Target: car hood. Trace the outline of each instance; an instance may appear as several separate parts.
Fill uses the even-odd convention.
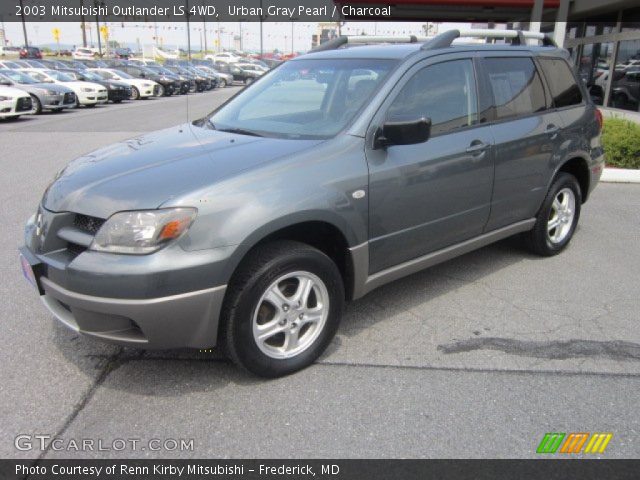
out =
[[[70,81],[68,82],[62,82],[61,84],[70,88],[74,90],[79,90],[83,88],[92,88],[98,90],[103,90],[104,86],[96,83],[81,81]]]
[[[16,97],[21,97],[28,96],[27,92],[26,94],[22,89],[19,89],[14,87],[4,86],[0,86],[0,96],[6,96],[11,98]]]
[[[42,90],[47,90],[54,91],[60,94],[68,93],[73,91],[72,89],[65,86],[61,84],[49,83],[37,83],[33,84],[24,84],[20,85],[20,88],[25,88],[23,89],[28,90],[32,88]]]
[[[138,137],[108,146],[78,158],[61,171],[45,192],[42,203],[46,209],[57,212],[68,211],[106,219],[116,211],[146,209],[155,209],[173,199],[213,184],[247,169],[305,150],[321,140],[290,140],[248,136],[216,131],[185,124]]]

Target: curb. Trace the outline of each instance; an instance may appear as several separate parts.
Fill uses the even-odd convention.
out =
[[[640,184],[640,170],[628,169],[609,168],[605,168],[601,176],[600,181],[607,183],[636,183]]]

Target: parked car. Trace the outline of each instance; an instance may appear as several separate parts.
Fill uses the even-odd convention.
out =
[[[614,75],[612,90],[612,96],[613,106],[617,108],[621,108],[638,110],[640,103],[640,67],[629,67],[618,79]]]
[[[60,71],[48,69],[22,69],[28,74],[38,81],[44,83],[52,83],[61,84],[71,89],[75,94],[77,106],[93,107],[99,103],[106,103],[108,100],[107,90],[101,85],[90,82],[78,81]]]
[[[207,75],[210,75],[217,79],[217,86],[223,88],[230,85],[234,85],[233,84],[234,79],[232,74],[219,71],[209,66],[201,65],[195,65],[193,68]]]
[[[165,74],[156,72],[144,66],[128,63],[117,68],[121,71],[124,72],[136,78],[151,80],[160,85],[160,90],[157,96],[169,96],[179,91],[180,87],[180,83],[178,79],[172,76]]]
[[[100,59],[80,59],[76,61],[86,66],[84,67],[87,68],[108,68],[109,64],[104,60]]]
[[[160,95],[161,90],[161,86],[152,80],[136,78],[126,73],[116,69],[98,68],[89,71],[94,72],[104,79],[109,80],[118,81],[127,84],[131,87],[131,100],[135,100],[147,98]]]
[[[3,60],[1,61],[0,62],[0,68],[5,69],[18,69],[23,68],[15,61]]]
[[[40,59],[42,58],[42,54],[40,49],[36,47],[28,46],[30,47],[24,47],[20,49],[19,56],[22,59]]]
[[[150,64],[145,67],[153,72],[157,75],[172,79],[177,85],[173,93],[180,94],[185,94],[196,90],[196,81],[190,76],[185,74],[175,73],[168,69],[156,64]]]
[[[34,114],[39,114],[44,110],[49,110],[54,112],[58,112],[64,109],[75,108],[76,104],[75,93],[69,88],[62,85],[47,83],[41,83],[22,71],[4,69],[0,69],[0,84],[20,89],[31,95]]]
[[[215,70],[220,72],[232,75],[234,81],[238,81],[246,84],[250,84],[263,74],[252,70],[246,70],[242,68],[238,67],[234,64],[226,64],[221,62],[215,63]]]
[[[100,54],[98,49],[86,47],[79,47],[74,50],[72,55],[74,59],[79,60],[86,60],[86,59],[90,60],[99,58]]]
[[[72,68],[74,68],[65,62],[57,60],[51,59],[44,59],[39,61],[43,66],[42,68],[47,68],[59,70],[63,69]]]
[[[50,183],[35,214],[27,222],[21,260],[25,276],[31,280],[49,311],[70,329],[97,339],[143,348],[209,348],[221,341],[234,361],[251,372],[268,377],[285,375],[310,365],[325,350],[337,330],[345,300],[357,299],[386,283],[518,233],[536,254],[549,257],[565,250],[575,232],[582,207],[599,180],[605,162],[601,141],[602,116],[568,65],[568,52],[551,46],[451,44],[461,33],[451,30],[422,43],[337,48],[350,41],[343,36],[313,53],[293,58],[200,120],[137,137],[76,159]]]
[[[31,97],[29,94],[20,89],[2,85],[0,81],[0,119],[16,119],[22,115],[33,113],[33,107]]]
[[[127,84],[120,81],[105,79],[96,73],[88,69],[82,70],[78,70],[64,69],[66,70],[59,70],[75,80],[90,82],[101,85],[106,88],[108,96],[108,100],[114,103],[121,103],[122,101],[130,99],[132,94],[132,88]]]
[[[208,54],[204,56],[205,59],[213,61],[215,63],[221,62],[228,63],[234,63],[242,60],[242,57],[241,57],[229,52],[221,52],[216,54]]]
[[[115,58],[124,59],[128,59],[133,53],[130,48],[124,47],[119,47],[114,50],[114,56]]]
[[[10,55],[19,55],[20,49],[19,47],[11,46],[4,46],[2,49],[1,55],[3,56]]]
[[[27,59],[25,60],[17,60],[14,62],[20,66],[20,68],[47,68],[47,66],[40,60]]]
[[[191,70],[185,67],[174,65],[169,65],[165,67],[174,74],[181,75],[186,77],[193,81],[190,91],[195,92],[202,92],[206,90],[210,90],[212,87],[212,79],[205,77],[203,73]]]
[[[45,110],[50,110],[53,112],[59,112],[65,109],[76,107],[76,94],[69,88],[59,85],[48,83],[41,83],[32,77],[21,71],[1,69],[0,72],[0,84],[7,86],[21,89],[28,93],[31,97],[34,113],[38,114]]]

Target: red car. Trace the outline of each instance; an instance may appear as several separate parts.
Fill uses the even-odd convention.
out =
[[[19,57],[22,59],[42,59],[42,54],[39,48],[35,47],[24,47],[20,49]]]

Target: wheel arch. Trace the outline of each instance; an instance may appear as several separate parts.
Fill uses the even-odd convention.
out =
[[[267,243],[278,240],[292,240],[307,244],[321,251],[334,261],[340,272],[344,282],[346,299],[351,299],[353,294],[355,273],[354,268],[354,262],[350,250],[357,242],[355,233],[335,219],[326,214],[319,214],[311,217],[301,218],[297,215],[273,221],[257,229],[239,245],[231,260],[228,276],[230,284],[242,265],[243,261],[252,250]]]
[[[585,203],[589,194],[590,188],[590,171],[588,163],[586,159],[580,156],[574,156],[569,158],[559,165],[554,174],[552,180],[561,172],[569,173],[576,178],[580,186],[582,200],[582,203]]]

